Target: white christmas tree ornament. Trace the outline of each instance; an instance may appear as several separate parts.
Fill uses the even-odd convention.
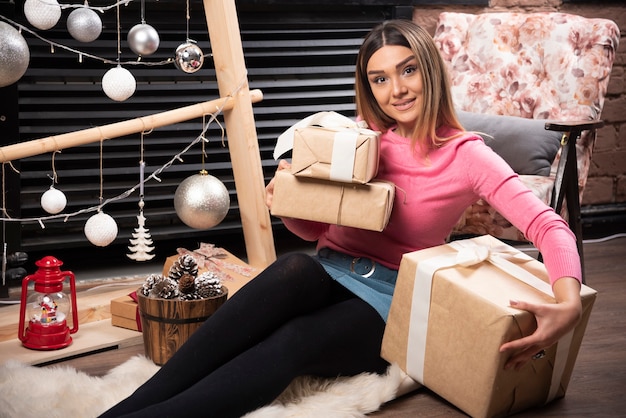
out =
[[[135,261],[147,261],[152,259],[155,254],[148,254],[155,249],[153,242],[149,233],[149,229],[145,229],[145,219],[142,209],[137,217],[138,221],[138,226],[132,234],[133,237],[129,241],[131,245],[127,248],[132,252],[126,256]]]

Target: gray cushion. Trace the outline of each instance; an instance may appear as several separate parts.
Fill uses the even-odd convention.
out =
[[[519,117],[481,114],[474,113],[457,110],[457,115],[464,128],[468,131],[473,131],[481,135],[486,143],[510,165],[517,174],[549,176],[551,165],[554,160],[559,149],[562,133],[545,130],[545,120],[529,119]]]

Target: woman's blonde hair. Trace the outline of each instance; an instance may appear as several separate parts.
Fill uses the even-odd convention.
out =
[[[392,20],[384,22],[373,29],[365,38],[360,48],[356,65],[355,84],[357,113],[369,124],[384,132],[397,123],[383,112],[373,95],[367,75],[367,65],[372,55],[381,48],[386,45],[404,46],[412,50],[418,63],[423,85],[423,107],[413,131],[411,138],[413,145],[418,145],[427,149],[441,146],[445,142],[454,137],[437,137],[436,129],[443,125],[462,130],[462,126],[458,120],[453,106],[449,81],[444,63],[431,36],[423,28],[408,20]]]

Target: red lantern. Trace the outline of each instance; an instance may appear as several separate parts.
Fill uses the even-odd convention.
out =
[[[18,336],[24,346],[31,349],[42,350],[53,350],[67,347],[73,342],[70,335],[78,331],[75,277],[71,271],[61,271],[62,262],[54,257],[47,256],[34,263],[39,267],[35,273],[24,278],[22,284],[21,303]],[[69,277],[71,305],[68,297],[63,291],[63,282]],[[34,282],[34,292],[27,297],[29,282]],[[69,329],[67,321],[71,311],[73,328]],[[25,330],[25,319],[28,312],[28,326]]]

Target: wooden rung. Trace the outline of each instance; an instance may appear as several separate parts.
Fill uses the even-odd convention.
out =
[[[221,98],[151,115],[101,126],[48,137],[5,146],[0,148],[0,163],[11,161],[73,147],[141,132],[147,132],[153,129],[169,125],[215,113],[219,110],[232,110],[234,103],[233,97]],[[255,103],[261,101],[263,96],[261,90],[250,90],[250,102]]]

